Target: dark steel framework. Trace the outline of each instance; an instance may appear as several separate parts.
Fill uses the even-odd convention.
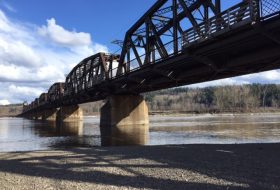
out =
[[[48,93],[42,93],[39,98],[39,105],[41,106],[47,103],[48,103]]]
[[[61,100],[61,99],[63,96],[64,95],[65,83],[61,83],[61,82],[59,83],[55,83],[49,88],[48,93],[48,101],[51,103],[57,103],[55,102]]]
[[[132,70],[139,69],[146,66],[177,55],[181,53],[183,49],[188,47],[196,43],[199,43],[223,32],[227,32],[235,27],[239,27],[249,23],[256,23],[263,16],[259,14],[260,6],[265,7],[265,9],[261,12],[266,16],[271,16],[271,10],[274,16],[279,14],[279,4],[278,0],[274,0],[270,1],[266,0],[262,0],[260,5],[259,0],[245,0],[226,10],[222,11],[221,8],[221,0],[159,0],[126,34],[120,58],[117,76],[131,72]]]
[[[242,0],[237,4],[228,8],[223,8],[223,0],[158,0],[127,32],[123,42],[114,42],[123,47],[120,55],[101,53],[91,56],[81,61],[67,76],[65,83],[56,83],[49,89],[47,100],[50,104],[40,103],[36,100],[27,107],[24,111],[30,111],[41,105],[55,107],[104,99],[111,94],[134,94],[161,89],[240,75],[280,68],[280,0]],[[45,95],[41,96],[39,102],[46,102]]]
[[[87,90],[92,88],[97,84],[105,80],[108,80],[115,76],[115,73],[113,73],[114,69],[114,65],[118,64],[119,59],[119,55],[114,55],[102,53],[99,53],[87,58],[82,61],[76,66],[73,69],[68,75],[66,78],[65,87],[65,96],[71,96],[76,94],[79,92]]]

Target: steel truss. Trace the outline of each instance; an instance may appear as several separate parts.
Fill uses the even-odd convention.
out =
[[[29,112],[40,107],[57,107],[61,105],[91,101],[103,99],[111,93],[138,93],[199,82],[271,69],[279,65],[279,50],[280,38],[278,30],[274,31],[269,28],[262,27],[262,23],[275,20],[279,25],[280,11],[280,0],[242,0],[237,4],[229,8],[222,9],[223,0],[158,0],[127,32],[123,42],[119,41],[114,42],[122,47],[121,55],[99,53],[82,60],[68,75],[64,83],[56,83],[51,86],[48,93],[44,93],[30,104],[24,107],[24,112]],[[249,47],[258,46],[259,54],[247,48],[246,39],[250,39]],[[228,35],[241,28],[245,30],[228,39]],[[241,47],[237,60],[235,54],[230,51],[234,48],[237,52]],[[249,37],[253,34],[258,41],[254,43]],[[224,57],[222,52],[226,53],[233,60],[228,60]],[[260,47],[260,43],[266,44],[268,49]],[[207,43],[219,39],[219,43]],[[250,64],[257,63],[254,67],[247,66]],[[226,48],[221,49],[222,45]]]

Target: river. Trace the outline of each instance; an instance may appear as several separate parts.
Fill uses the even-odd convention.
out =
[[[150,126],[126,126],[118,128],[99,127],[99,116],[84,117],[84,120],[80,122],[60,123],[30,120],[22,118],[0,118],[0,152],[43,150],[70,147],[112,146],[129,145],[158,145],[181,144],[230,144],[253,143],[273,143],[280,142],[280,114],[246,114],[236,115],[230,114],[216,115],[205,114],[207,115],[186,115],[164,116],[158,115],[150,116]]]

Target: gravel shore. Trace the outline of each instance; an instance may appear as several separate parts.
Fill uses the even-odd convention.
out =
[[[69,190],[84,189],[162,189],[166,190],[195,189],[275,189],[280,189],[280,144],[246,144],[242,145],[194,145],[150,146],[106,147],[84,148],[74,148],[70,149],[27,152],[0,153],[0,190],[27,190],[34,189],[43,190],[56,190],[65,189]]]

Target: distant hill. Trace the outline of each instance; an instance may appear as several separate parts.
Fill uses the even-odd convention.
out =
[[[23,105],[21,104],[12,104],[8,105],[0,105],[0,117],[12,117],[17,115],[21,113],[22,111],[22,109]]]
[[[12,104],[8,105],[0,105],[0,117],[13,117],[18,115],[18,114],[22,113],[22,109],[23,105],[21,104]],[[80,106],[82,109],[85,116],[92,115],[97,115],[99,114],[99,110],[103,103],[102,101],[99,101],[97,102],[88,103],[84,104],[80,104]]]
[[[223,86],[200,88],[175,88],[152,92],[143,94],[148,105],[150,114],[171,113],[217,113],[236,112],[241,113],[264,112],[280,112],[280,84],[250,84],[246,85],[239,85]],[[80,104],[85,116],[90,115],[99,115],[99,111],[105,101],[99,101],[90,103]],[[22,109],[22,104],[12,104],[14,105],[0,106],[0,117],[7,116],[14,116],[21,113]]]
[[[92,102],[78,105],[82,108],[83,112],[83,113],[85,116],[94,115],[99,115],[100,108],[102,107],[103,103],[103,101],[99,101],[95,102]]]
[[[176,88],[152,92],[144,94],[146,100],[149,107],[149,111],[157,113],[158,112],[200,113],[215,113],[236,112],[240,113],[265,112],[280,112],[280,84],[247,84],[245,85],[233,85],[199,88]]]
[[[143,95],[148,105],[150,114],[173,113],[234,113],[244,113],[267,112],[280,112],[280,84],[248,84],[244,85],[233,85],[199,88],[187,88],[185,87],[175,88],[145,93]],[[99,102],[83,104],[81,105],[85,115],[95,115],[99,113],[99,109],[102,107],[103,101],[99,101]]]

